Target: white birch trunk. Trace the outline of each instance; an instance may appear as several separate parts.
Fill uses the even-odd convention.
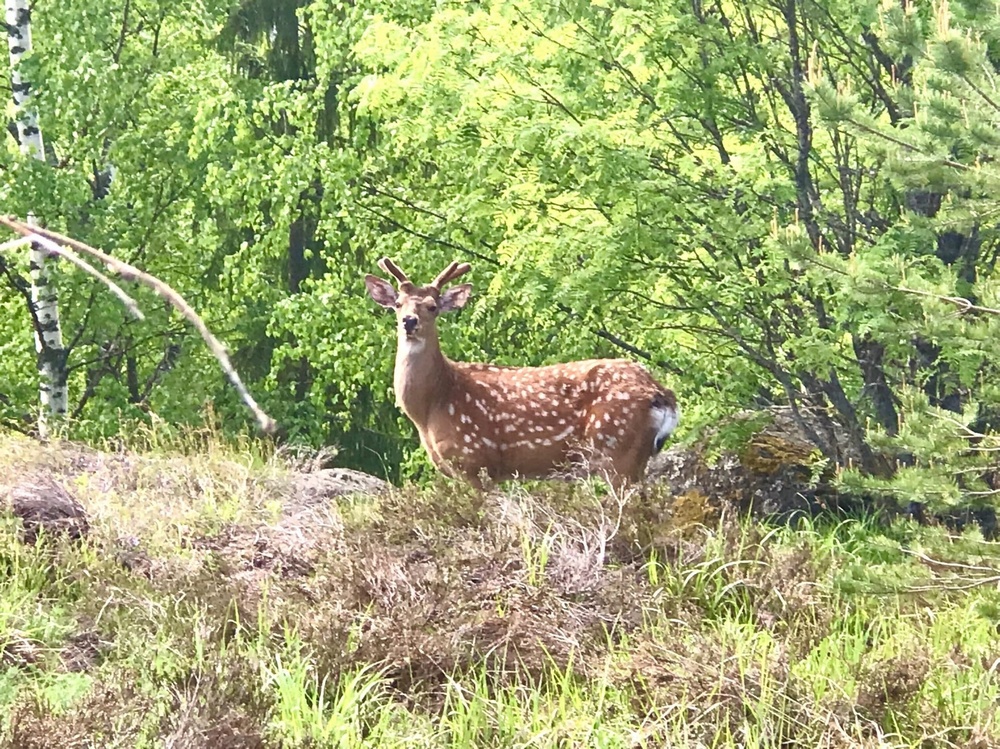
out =
[[[48,254],[39,244],[32,244],[30,251],[31,294],[36,318],[35,339],[40,380],[40,410],[38,426],[42,439],[48,435],[51,418],[62,419],[67,412],[68,404],[66,361],[59,318],[57,292],[51,277],[52,264]],[[30,12],[28,0],[6,0],[6,21],[8,32],[13,99],[16,108],[15,119],[22,152],[42,161],[45,159],[42,137],[36,112],[29,106],[30,85],[17,68],[22,56],[31,50]],[[28,223],[34,223],[34,217],[29,214]]]

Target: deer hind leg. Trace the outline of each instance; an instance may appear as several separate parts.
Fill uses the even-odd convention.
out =
[[[622,472],[618,455],[621,451],[621,446],[627,437],[626,420],[620,410],[613,409],[608,405],[598,404],[591,408],[585,419],[579,449],[575,451],[574,462],[580,466],[582,473],[604,477],[615,488],[619,488],[615,485]]]
[[[623,428],[616,428],[612,436],[604,438],[605,451],[613,478],[612,485],[618,490],[627,485],[635,485],[641,483],[645,475],[646,466],[652,453],[653,435],[643,416],[638,418],[634,416],[626,422]]]

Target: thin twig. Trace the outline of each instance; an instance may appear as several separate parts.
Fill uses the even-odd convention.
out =
[[[988,314],[1000,315],[1000,309],[980,306],[963,297],[942,295],[930,292],[899,286],[894,286],[888,285],[889,288],[905,293],[932,298],[950,303],[959,307],[959,314],[964,314],[971,311],[987,313]]]
[[[966,571],[990,573],[992,575],[997,575],[1000,571],[994,568],[977,565],[972,565],[955,562],[948,562],[934,559],[921,552],[903,548],[900,550],[913,556],[932,567],[936,567],[965,570]]]
[[[899,590],[886,591],[885,594],[908,593],[956,591],[966,591],[981,587],[1000,583],[1000,576],[993,576],[975,579],[959,579],[959,582],[955,584],[948,583],[906,587]]]
[[[40,235],[54,242],[66,245],[100,260],[108,269],[117,273],[123,278],[144,284],[173,306],[196,328],[246,405],[253,412],[263,432],[270,433],[276,429],[276,422],[262,410],[248,391],[232,364],[222,344],[211,332],[201,318],[179,293],[159,279],[84,243],[50,230],[37,227],[30,227],[13,218],[0,216],[0,223],[26,237]]]

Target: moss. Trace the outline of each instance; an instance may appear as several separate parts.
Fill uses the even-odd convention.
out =
[[[753,438],[740,454],[740,462],[746,468],[755,473],[771,476],[792,468],[799,468],[808,476],[809,466],[814,460],[814,449],[810,446],[775,435],[761,434]]]
[[[714,526],[719,518],[719,508],[715,502],[705,494],[697,489],[693,489],[676,496],[674,500],[670,525],[675,530],[682,530],[697,526]]]

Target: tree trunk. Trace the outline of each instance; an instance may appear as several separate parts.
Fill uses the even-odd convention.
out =
[[[31,244],[30,256],[31,297],[36,319],[35,339],[40,380],[40,409],[38,425],[39,435],[44,438],[48,433],[51,419],[65,418],[68,406],[66,358],[59,319],[57,291],[51,275],[52,267],[47,253],[38,244]],[[8,34],[12,90],[15,107],[15,123],[22,153],[45,161],[43,142],[36,114],[29,106],[30,85],[19,72],[18,65],[23,55],[31,50],[29,0],[6,0],[6,19]],[[29,213],[28,223],[33,224],[36,219]]]

